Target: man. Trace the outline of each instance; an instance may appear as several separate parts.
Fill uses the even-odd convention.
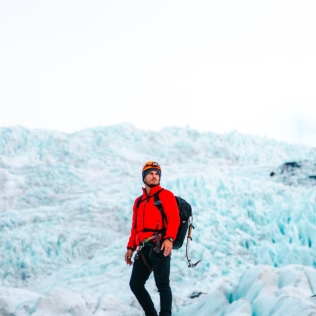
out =
[[[132,226],[125,256],[125,262],[129,265],[133,264],[133,268],[130,283],[130,287],[144,311],[146,316],[158,316],[152,300],[149,294],[145,288],[145,284],[149,277],[152,269],[157,288],[160,295],[160,311],[159,316],[167,316],[172,315],[172,295],[169,278],[170,274],[170,264],[172,247],[179,227],[180,221],[178,209],[175,197],[172,192],[162,188],[160,185],[161,173],[161,168],[157,162],[150,161],[145,164],[142,170],[142,177],[145,185],[142,196],[135,200],[133,208]],[[155,203],[154,194],[159,192],[159,198],[165,214],[164,218]],[[139,253],[135,256],[134,265],[131,259],[134,251],[138,247]],[[144,242],[151,238],[150,242]],[[141,244],[143,247],[139,250]]]

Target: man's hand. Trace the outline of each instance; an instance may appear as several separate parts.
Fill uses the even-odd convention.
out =
[[[133,263],[131,260],[133,253],[134,252],[130,249],[128,249],[125,255],[125,260],[126,264],[130,265],[134,264]]]
[[[164,250],[164,256],[168,256],[171,252],[172,250],[173,244],[170,240],[166,239],[163,243],[161,247],[161,250],[165,249]]]

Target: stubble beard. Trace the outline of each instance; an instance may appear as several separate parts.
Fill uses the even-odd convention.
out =
[[[160,185],[160,181],[158,180],[157,184],[155,183],[148,183],[144,181],[146,180],[142,181],[149,187],[152,188],[156,186]]]

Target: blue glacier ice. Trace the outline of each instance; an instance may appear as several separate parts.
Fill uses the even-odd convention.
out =
[[[191,256],[193,260],[203,259],[195,269],[188,269],[184,249],[172,252],[172,281],[174,316],[193,315],[197,316],[212,315],[301,316],[316,315],[316,300],[310,297],[316,293],[316,181],[312,178],[316,161],[316,148],[285,143],[266,138],[250,136],[236,132],[221,134],[193,130],[189,128],[167,127],[158,132],[140,129],[128,124],[91,128],[71,134],[45,130],[32,130],[21,127],[0,128],[0,315],[67,316],[105,315],[118,316],[139,316],[143,314],[128,286],[131,268],[123,262],[131,223],[131,209],[134,199],[142,193],[141,169],[144,161],[155,160],[162,165],[162,186],[185,198],[193,207],[195,228],[191,245]],[[282,165],[288,162],[303,162],[304,166],[289,173],[282,172]],[[158,309],[159,298],[152,276],[146,284]]]

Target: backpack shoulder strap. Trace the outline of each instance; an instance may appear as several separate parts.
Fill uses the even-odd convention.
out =
[[[161,213],[163,221],[164,224],[164,221],[168,222],[161,202],[159,198],[159,193],[164,189],[162,189],[160,190],[154,194],[154,205],[158,208]]]
[[[142,195],[138,197],[137,200],[136,205],[136,209],[137,211],[139,207],[141,202],[142,202],[141,198],[142,200]]]

